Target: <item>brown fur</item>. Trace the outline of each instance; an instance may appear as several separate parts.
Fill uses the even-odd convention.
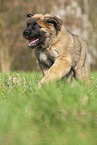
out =
[[[42,28],[39,30],[46,32],[46,37],[47,37],[44,44],[42,45],[41,43],[41,49],[37,47],[35,49],[35,54],[40,66],[44,76],[42,80],[40,81],[39,86],[44,82],[46,82],[60,79],[64,76],[67,76],[69,82],[70,80],[71,82],[72,77],[74,77],[77,79],[81,79],[81,80],[85,79],[86,83],[88,81],[87,62],[86,63],[87,53],[86,46],[82,39],[76,35],[73,34],[68,31],[64,26],[62,20],[61,20],[58,18],[49,14],[44,15],[40,14],[35,14],[30,18],[39,18],[39,20],[37,20],[37,22]]]

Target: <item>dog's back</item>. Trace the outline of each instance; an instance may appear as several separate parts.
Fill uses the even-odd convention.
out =
[[[85,42],[78,36],[74,34],[73,34],[67,30],[67,31],[69,34],[70,36],[71,34],[72,39],[71,39],[72,41],[70,49],[71,58],[72,60],[72,64],[71,68],[74,74],[74,77],[77,79],[82,79],[86,78],[88,82],[88,74],[87,67],[88,69],[87,62],[87,47]]]

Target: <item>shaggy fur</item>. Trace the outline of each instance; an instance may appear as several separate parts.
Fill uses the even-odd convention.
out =
[[[64,26],[62,20],[56,17],[49,14],[44,15],[40,14],[28,14],[28,18],[29,16],[30,18],[27,23],[27,27],[24,31],[23,34],[24,38],[28,39],[29,41],[29,47],[33,49],[34,47],[35,49],[35,54],[38,61],[41,69],[44,76],[42,80],[39,83],[40,86],[42,84],[40,83],[51,81],[60,79],[64,76],[66,76],[69,82],[70,80],[71,82],[72,77],[74,77],[77,79],[81,79],[81,80],[85,79],[86,82],[88,82],[88,78],[87,65],[86,61],[87,59],[87,51],[86,46],[82,39],[76,35],[73,34],[68,31]]]

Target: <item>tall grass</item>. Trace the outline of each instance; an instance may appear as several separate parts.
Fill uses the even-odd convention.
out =
[[[41,89],[38,89],[38,82],[42,77],[40,73],[30,73],[16,72],[12,73],[1,73],[0,76],[0,145],[58,145],[97,145],[97,73],[90,73],[90,88],[85,88],[83,84],[74,80],[71,84],[68,84],[65,79],[60,81],[47,84],[44,84]]]

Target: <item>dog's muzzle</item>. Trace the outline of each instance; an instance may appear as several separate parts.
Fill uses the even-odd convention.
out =
[[[24,38],[29,39],[30,34],[31,34],[30,30],[24,30],[23,34]]]
[[[29,30],[24,30],[23,35],[23,37],[28,40],[29,40],[29,42],[28,46],[32,48],[33,47],[34,47],[38,44],[39,40],[40,39],[35,36],[32,37],[31,35],[31,31]]]

